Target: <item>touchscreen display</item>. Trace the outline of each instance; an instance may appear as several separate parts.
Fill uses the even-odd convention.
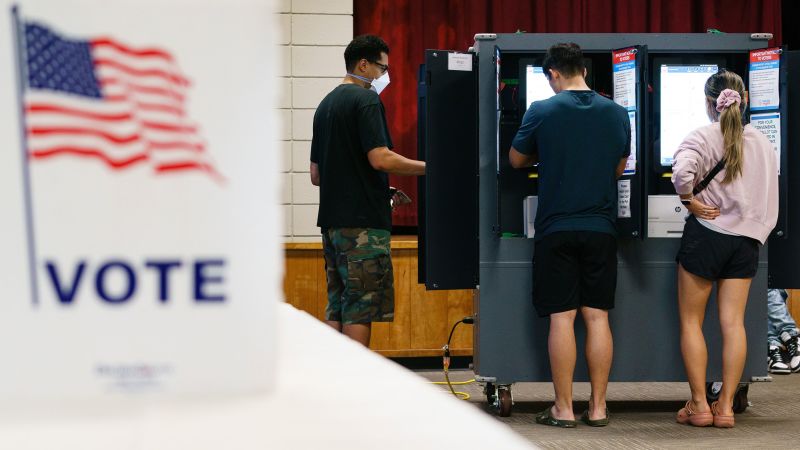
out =
[[[554,93],[547,79],[544,74],[542,67],[531,65],[526,65],[526,110],[530,108],[530,106],[533,102],[547,99],[554,95]]]
[[[689,133],[697,128],[710,123],[707,113],[704,87],[708,78],[719,70],[716,64],[702,65],[669,65],[665,64],[660,66],[660,161],[662,166],[671,166],[674,154],[680,144]]]

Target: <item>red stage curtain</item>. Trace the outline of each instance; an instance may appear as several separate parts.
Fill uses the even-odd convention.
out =
[[[473,35],[482,32],[507,33],[519,30],[531,33],[583,33],[706,32],[710,27],[725,32],[769,32],[774,34],[773,44],[781,44],[781,0],[533,0],[354,0],[354,35],[370,33],[383,37],[390,46],[391,85],[382,95],[396,152],[409,157],[416,158],[417,120],[417,73],[426,49],[443,49],[464,51],[473,44]],[[412,226],[417,224],[416,205],[396,208],[393,219],[395,225]],[[391,183],[416,199],[416,178],[391,176]]]

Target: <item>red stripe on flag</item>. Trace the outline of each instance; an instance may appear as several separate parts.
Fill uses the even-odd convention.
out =
[[[91,40],[90,43],[92,47],[109,47],[129,55],[139,57],[158,57],[170,62],[173,62],[173,57],[169,52],[156,48],[134,49],[113,39],[106,37]]]
[[[149,148],[153,150],[189,150],[199,152],[197,153],[205,151],[205,146],[201,144],[177,141],[165,142],[150,141],[149,144]]]
[[[180,162],[178,163],[171,163],[158,165],[156,168],[156,172],[165,172],[185,170],[202,170],[206,171],[211,169],[207,164],[203,163],[193,162]]]
[[[33,103],[26,106],[26,111],[30,113],[61,113],[74,116],[96,120],[109,121],[120,121],[131,120],[133,116],[129,113],[107,114],[93,112],[72,108],[54,105]]]
[[[99,137],[113,143],[121,144],[125,144],[138,141],[142,138],[138,133],[125,136],[117,135],[96,129],[77,127],[31,127],[28,131],[29,135],[34,136],[43,136],[55,134],[80,135],[87,135]]]
[[[30,156],[35,159],[43,159],[56,156],[65,155],[99,159],[104,162],[110,167],[116,170],[122,169],[134,164],[148,160],[148,155],[144,153],[135,155],[125,159],[116,160],[109,157],[101,151],[93,148],[86,148],[62,146],[64,147],[55,147],[46,149],[31,151]]]
[[[141,121],[141,125],[146,128],[162,131],[182,133],[193,133],[197,131],[196,127],[188,125],[173,125],[160,122],[145,121]]]
[[[161,95],[167,97],[169,97],[182,102],[185,98],[185,96],[171,89],[150,86],[146,86],[128,82],[113,78],[100,78],[99,82],[104,86],[117,84],[127,88],[135,92],[139,92],[147,94]]]
[[[210,165],[205,163],[191,162],[174,162],[176,163],[161,164],[156,166],[156,174],[166,174],[187,171],[198,170],[206,173],[217,181],[218,183],[223,184],[228,180],[220,174]]]
[[[177,106],[164,104],[145,102],[135,102],[134,100],[133,104],[140,109],[144,110],[153,111],[166,112],[182,117],[186,114],[183,108]],[[131,100],[130,96],[126,94],[121,94],[117,95],[104,96],[103,100],[107,102],[130,102]]]
[[[180,117],[184,117],[185,111],[181,108],[173,106],[153,103],[140,102],[136,102],[135,105],[140,109],[147,111],[154,111],[170,113]]]
[[[100,58],[95,58],[94,61],[97,65],[111,67],[134,77],[155,76],[176,84],[180,86],[189,86],[189,80],[179,75],[162,70],[156,69],[137,69],[110,59]]]

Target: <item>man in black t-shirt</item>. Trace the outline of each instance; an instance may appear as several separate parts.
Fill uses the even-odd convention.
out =
[[[312,183],[320,187],[320,201],[317,224],[321,228],[328,289],[328,305],[326,309],[326,323],[368,347],[372,322],[392,321],[394,316],[393,274],[390,253],[391,209],[390,200],[400,201],[400,194],[393,199],[388,182],[388,173],[403,175],[424,175],[426,163],[406,158],[394,152],[379,94],[388,84],[388,45],[380,38],[371,34],[354,38],[343,53],[347,72],[342,82],[322,100],[314,116],[310,171]]]
[[[534,102],[525,114],[509,153],[510,164],[517,169],[538,163],[538,206],[535,221],[533,269],[533,304],[539,316],[550,318],[548,345],[555,395],[555,404],[537,416],[537,423],[565,427],[575,427],[572,405],[572,381],[576,358],[574,321],[579,308],[587,327],[586,354],[592,390],[589,408],[581,418],[588,425],[603,426],[609,423],[605,397],[613,350],[612,336],[608,320],[608,310],[613,309],[617,274],[616,218],[617,214],[617,180],[623,172],[630,152],[631,133],[628,115],[624,108],[592,91],[586,84],[582,52],[576,44],[557,44],[549,49],[543,63],[544,73],[556,95],[546,100]]]

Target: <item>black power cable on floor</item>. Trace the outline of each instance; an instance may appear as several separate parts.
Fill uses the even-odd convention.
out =
[[[464,385],[476,382],[474,378],[464,382],[451,382],[449,378],[450,354],[450,346],[453,334],[458,325],[462,323],[467,324],[473,324],[475,319],[471,316],[467,316],[455,323],[451,329],[447,342],[443,348],[443,369],[446,381],[444,382],[434,382],[434,384],[447,384],[452,394],[464,400],[468,400],[470,397],[469,393],[455,391],[452,385]]]

